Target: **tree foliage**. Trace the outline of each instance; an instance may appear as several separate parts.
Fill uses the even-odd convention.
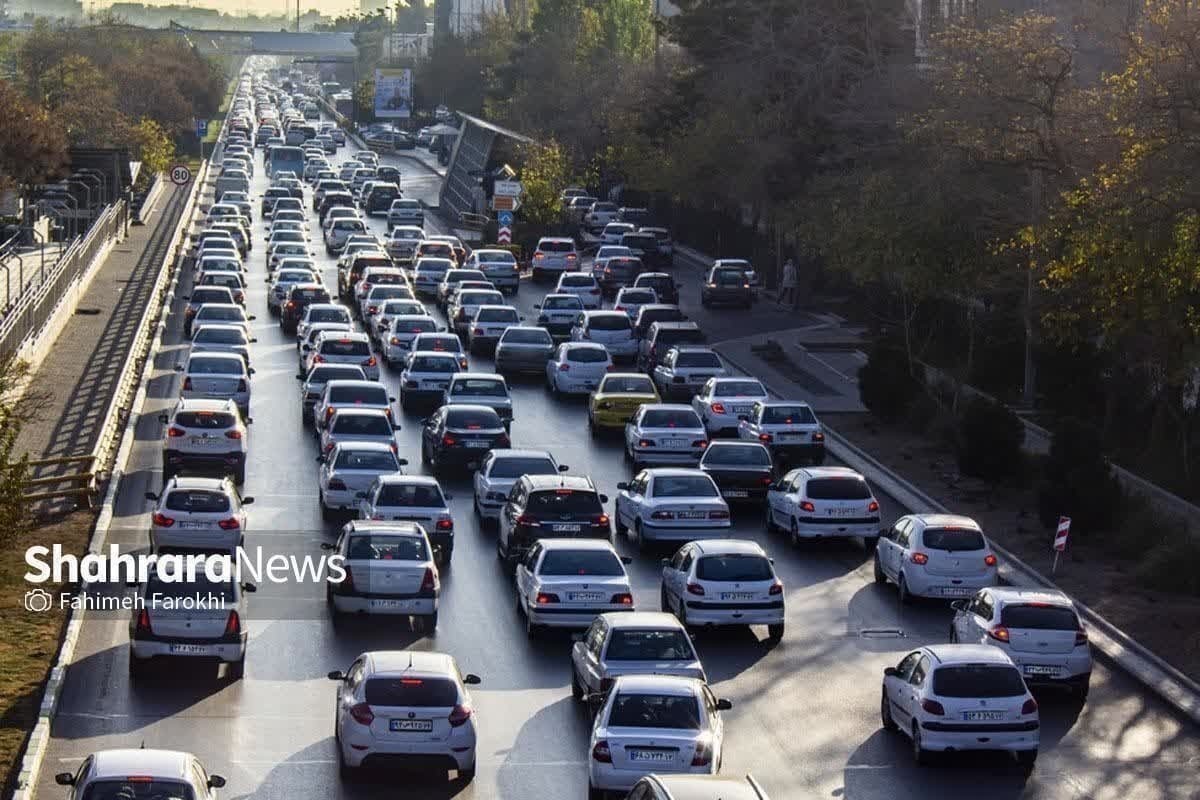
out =
[[[60,129],[50,123],[49,117],[45,110],[26,99],[10,82],[0,80],[0,119],[5,120],[0,126],[0,190],[25,187],[47,181],[62,168],[66,160],[66,141]]]

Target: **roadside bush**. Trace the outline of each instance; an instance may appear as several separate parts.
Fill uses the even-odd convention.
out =
[[[877,343],[870,352],[867,363],[860,368],[858,372],[860,399],[870,412],[883,421],[893,423],[903,418],[918,390],[917,382],[908,371],[908,362],[904,351],[889,344]]]
[[[964,474],[990,481],[998,481],[1010,478],[1020,473],[1024,461],[1021,447],[1024,437],[1024,428],[1019,418],[1007,407],[983,398],[971,399],[960,419],[958,426],[958,461],[960,471]]]
[[[1112,527],[1121,508],[1123,495],[1103,450],[1101,438],[1097,429],[1081,420],[1068,418],[1060,421],[1056,427],[1038,493],[1039,516],[1043,525],[1054,525],[1061,514],[1072,518],[1072,533],[1101,531]]]
[[[936,399],[925,392],[918,392],[912,399],[907,410],[905,420],[910,431],[919,435],[926,435],[937,418],[943,413],[943,409]]]
[[[1136,544],[1139,558],[1134,574],[1138,584],[1149,590],[1200,597],[1200,538],[1182,519],[1145,509],[1145,513],[1134,515],[1121,526],[1121,535]]]

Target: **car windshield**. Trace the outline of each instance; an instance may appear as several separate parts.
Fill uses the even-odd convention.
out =
[[[817,478],[808,481],[805,488],[805,494],[807,498],[817,500],[866,500],[872,497],[871,490],[863,478],[854,476]]]
[[[332,432],[336,434],[378,436],[392,437],[392,426],[383,414],[376,415],[360,414],[337,414],[332,427]]]
[[[226,512],[230,510],[230,499],[224,492],[199,489],[171,490],[166,497],[165,506],[167,510],[194,513],[215,513]]]
[[[631,330],[632,324],[627,315],[619,312],[617,313],[601,314],[589,315],[588,322],[588,327],[594,330],[603,331],[618,331]]]
[[[677,357],[675,363],[675,367],[692,368],[721,368],[721,362],[719,358],[715,353],[703,352],[680,352]]]
[[[316,366],[311,372],[308,379],[312,383],[325,383],[329,381],[342,379],[349,380],[364,380],[364,375],[360,367],[341,365]]]
[[[243,330],[239,328],[226,329],[216,328],[203,328],[195,335],[195,341],[199,343],[227,344],[238,345],[247,343],[247,338]]]
[[[541,329],[509,329],[504,334],[501,341],[508,344],[537,344],[548,345],[552,343],[552,339],[548,331]]]
[[[590,490],[577,490],[564,488],[549,490],[541,490],[530,493],[527,504],[527,510],[538,515],[558,515],[589,514],[597,516],[603,514],[603,508],[596,493]]]
[[[567,349],[566,356],[568,361],[579,363],[606,363],[609,359],[608,353],[604,349],[593,347],[577,347]]]
[[[415,316],[425,316],[425,309],[423,305],[416,301],[408,302],[390,302],[386,303],[383,310],[385,314],[396,316],[410,315]],[[436,323],[431,319],[429,319],[431,327],[421,329],[432,331],[436,329]]]
[[[321,345],[321,354],[325,356],[346,357],[366,357],[370,355],[370,350],[368,341],[352,339],[325,339]]]
[[[696,576],[702,580],[733,582],[763,581],[772,580],[774,576],[769,560],[761,555],[751,554],[706,555],[698,560],[696,568]]]
[[[329,388],[329,399],[331,403],[340,404],[365,404],[386,405],[388,401],[387,389],[379,385],[355,385],[353,386],[334,386]]]
[[[539,575],[556,576],[620,576],[625,574],[620,560],[611,552],[604,550],[550,550],[544,556],[538,570]]]
[[[489,473],[489,477],[497,479],[514,479],[524,475],[549,475],[558,473],[556,465],[550,459],[542,457],[502,457],[495,460]]]
[[[925,548],[953,552],[984,550],[986,546],[983,535],[979,531],[968,529],[938,528],[926,528],[922,534],[922,542]]]
[[[194,800],[194,794],[191,786],[181,781],[154,779],[104,779],[89,781],[79,800]]]
[[[793,424],[798,425],[813,424],[817,421],[809,406],[768,406],[763,410],[762,422],[766,424]]]
[[[447,429],[466,430],[498,429],[503,427],[500,418],[494,410],[481,408],[477,409],[471,408],[451,407],[447,413],[445,425]]]
[[[695,429],[704,427],[694,411],[681,409],[654,409],[646,412],[642,419],[642,426],[648,428],[682,428]]]
[[[505,385],[502,381],[486,379],[462,379],[454,382],[451,389],[451,396],[471,395],[469,396],[504,397],[508,396]]]
[[[655,498],[703,497],[716,497],[720,494],[710,478],[705,475],[687,475],[683,476],[669,475],[660,475],[654,479],[652,495]]]
[[[375,502],[376,506],[401,507],[419,507],[426,508],[430,507],[441,508],[445,507],[445,501],[439,488],[436,484],[420,483],[386,483],[381,487]]]
[[[417,356],[412,359],[408,369],[413,372],[440,373],[452,373],[457,371],[457,363],[454,359],[431,356]]]
[[[631,660],[660,661],[677,660],[694,660],[695,654],[689,639],[683,631],[672,629],[660,630],[638,629],[627,630],[617,629],[612,634],[604,660],[620,661]]]
[[[577,296],[573,296],[567,297],[552,297],[546,298],[543,304],[543,309],[548,310],[577,310],[582,308],[582,302]]]
[[[430,560],[427,546],[423,538],[414,536],[379,534],[350,535],[347,545],[347,560],[368,560],[426,562]]]
[[[967,664],[940,667],[933,672],[933,694],[943,697],[966,698],[994,698],[1023,696],[1026,692],[1026,688],[1019,672],[1013,666],[983,664]]]
[[[1071,608],[1045,603],[1026,603],[1005,605],[1002,610],[1000,623],[1005,627],[1019,629],[1074,631],[1080,628],[1077,616]]]
[[[723,445],[719,442],[714,442],[707,450],[702,460],[703,464],[708,465],[769,467],[771,463],[771,458],[766,448],[760,445]]]
[[[368,705],[380,707],[424,707],[449,709],[457,705],[459,700],[458,688],[453,681],[443,678],[400,678],[372,678],[366,681],[364,698]]]
[[[234,358],[213,358],[209,359],[199,357],[190,359],[186,373],[193,375],[242,375],[244,371],[242,360]]]
[[[395,471],[400,468],[395,455],[390,450],[344,450],[339,453],[333,467],[337,469],[365,470],[374,471]]]

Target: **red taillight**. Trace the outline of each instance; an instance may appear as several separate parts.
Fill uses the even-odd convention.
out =
[[[783,586],[781,582],[777,581],[771,585],[769,589],[769,595],[778,595],[782,594],[783,590]]]
[[[1004,626],[998,626],[988,630],[987,635],[991,638],[997,641],[1006,643],[1010,642],[1010,631]]]
[[[326,407],[325,417],[326,421],[330,420],[335,412],[335,410],[332,406]]]
[[[920,552],[916,552],[911,555],[910,559],[913,564],[924,565],[928,563],[928,555]]]
[[[172,438],[182,437],[186,435],[186,431],[184,429],[172,426],[172,427],[168,429],[168,436]]]
[[[613,595],[610,601],[612,604],[627,605],[633,605],[633,596],[629,593],[619,593]]]
[[[1074,642],[1075,646],[1087,645],[1089,640],[1087,630],[1081,628],[1076,631]]]
[[[174,518],[169,517],[161,513],[155,513],[152,519],[153,524],[158,527],[171,527],[175,522]]]
[[[600,763],[612,763],[612,758],[610,749],[606,740],[600,740],[594,746],[592,752],[592,759]]]
[[[477,327],[473,329],[473,335],[477,336],[481,336],[485,335],[484,329]]]
[[[373,315],[378,313],[378,306],[369,306],[367,310],[369,314]]]
[[[815,513],[815,505],[810,501],[806,500],[800,502],[799,506],[800,510],[811,513]]]
[[[761,485],[766,486],[770,486],[773,482],[771,477],[765,475],[760,478]]]
[[[448,717],[449,724],[453,727],[458,727],[466,723],[471,717],[473,710],[470,704],[460,703],[453,708]]]
[[[184,391],[188,391],[192,390],[192,381],[190,377],[185,377],[182,387]]]
[[[373,723],[375,716],[367,703],[357,703],[349,708],[349,714],[355,722],[365,726],[369,726]]]
[[[540,527],[540,524],[535,517],[527,514],[522,514],[517,517],[515,521],[517,525],[532,527]]]
[[[240,521],[235,517],[232,517],[219,521],[218,526],[223,530],[236,530],[240,528]]]
[[[136,623],[136,631],[149,633],[151,630],[151,625],[148,610],[143,608],[139,612]]]
[[[377,365],[377,361],[376,357],[372,356],[366,360],[363,364],[369,367],[373,367]]]
[[[443,436],[442,445],[448,447],[454,446],[457,444],[457,440],[451,435],[448,434]]]
[[[675,518],[675,512],[667,510],[656,510],[651,513],[651,518],[657,520],[669,520]]]
[[[816,432],[812,434],[812,441],[817,442],[823,442],[825,438],[824,434],[821,432]]]
[[[225,437],[229,439],[235,440],[239,440],[243,438],[243,433],[239,430],[230,430],[225,433]]]
[[[536,597],[536,604],[541,605],[561,602],[557,594],[551,593],[539,592]]]
[[[730,513],[726,510],[715,510],[708,513],[708,518],[714,520],[726,520],[730,518]]]
[[[600,526],[606,526],[609,524],[610,520],[609,516],[606,514],[602,514],[594,518],[593,525]]]
[[[228,617],[225,629],[225,635],[235,635],[240,634],[240,618],[238,612],[235,610],[231,610]]]
[[[568,253],[566,256],[567,260],[575,260],[578,256],[574,253]]]
[[[702,440],[696,440],[692,442],[692,447],[702,449],[707,447],[709,441],[701,439]]]
[[[293,301],[288,301],[285,307],[290,309],[295,307],[295,302]]]
[[[616,311],[623,311],[625,310],[623,306],[618,304],[614,306],[613,310]]]
[[[923,710],[932,715],[940,716],[945,714],[945,709],[939,702],[929,699],[923,699],[921,702],[921,706]]]
[[[701,596],[705,595],[705,588],[701,585],[695,582],[686,584],[686,591],[691,594]]]
[[[570,364],[563,362],[565,363],[560,364],[558,368],[560,372],[570,372]]]
[[[438,519],[436,525],[436,529],[440,531],[448,531],[453,529],[453,524],[452,519],[448,518]]]
[[[424,573],[423,579],[420,587],[420,591],[425,592],[433,592],[437,590],[439,585],[438,576],[432,568],[427,567]]]
[[[868,512],[878,512],[880,508],[879,503],[873,499],[868,505]]]
[[[325,445],[323,449],[324,453],[330,453],[334,447],[334,443],[331,441]]]
[[[691,764],[694,767],[706,766],[710,763],[712,755],[712,747],[706,740],[701,740],[697,742]]]
[[[984,558],[985,565],[990,567],[994,567],[998,564],[997,557],[993,554],[989,554]]]
[[[1021,714],[1025,715],[1037,713],[1039,707],[1037,701],[1031,697],[1025,701],[1021,709]]]
[[[770,443],[773,438],[772,434],[768,433],[760,433],[758,437],[759,441],[763,443]]]
[[[721,403],[714,403],[710,406],[712,411],[717,414],[725,414],[726,412],[724,405]]]
[[[651,447],[655,444],[652,440],[640,439],[637,446],[643,448]]]
[[[315,363],[325,363],[325,358],[321,354],[317,354],[312,357],[312,361]]]

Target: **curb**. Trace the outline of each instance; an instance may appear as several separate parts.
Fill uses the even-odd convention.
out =
[[[1077,609],[1089,627],[1089,637],[1096,650],[1115,666],[1156,694],[1179,713],[1200,725],[1200,685],[1152,652],[1087,606],[1072,598]],[[909,510],[918,513],[922,511],[952,512],[944,506],[824,424],[828,449],[833,455],[861,473]],[[1051,580],[994,541],[989,541],[1002,560],[1000,571],[1005,582],[1015,586],[1058,588]],[[742,364],[721,354],[722,358],[745,375],[755,374]],[[786,397],[764,381],[764,386],[777,397]]]

